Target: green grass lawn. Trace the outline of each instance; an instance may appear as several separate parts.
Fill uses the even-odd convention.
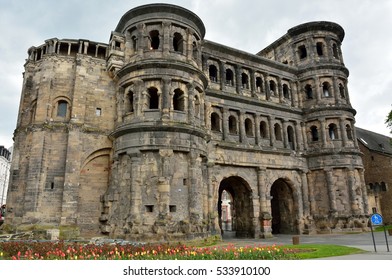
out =
[[[379,232],[384,231],[384,226],[376,226],[378,227],[374,227],[373,229],[375,232]],[[392,229],[392,225],[388,225],[386,226],[385,227],[386,231],[388,231],[388,229]]]
[[[289,248],[299,252],[295,252],[299,259],[311,259],[345,255],[356,254],[366,252],[362,250],[357,248],[337,245],[323,244],[301,244],[297,245],[287,245],[282,247]]]

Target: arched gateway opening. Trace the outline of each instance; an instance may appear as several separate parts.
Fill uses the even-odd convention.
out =
[[[282,179],[278,179],[272,185],[270,194],[272,198],[271,202],[272,226],[272,234],[290,234],[297,233],[295,218],[297,210],[297,206],[294,200],[293,191],[291,187]]]
[[[252,193],[251,189],[245,180],[237,176],[233,176],[223,180],[220,184],[219,191],[218,206],[219,222],[220,228],[223,234],[231,234],[236,237],[254,237],[254,231],[253,219],[254,215],[253,212]]]

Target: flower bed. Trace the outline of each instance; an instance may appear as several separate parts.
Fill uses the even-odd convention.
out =
[[[141,246],[129,245],[112,245],[106,244],[102,245],[59,242],[2,242],[0,245],[0,259],[18,260],[22,259],[27,260],[271,260],[296,259],[294,252],[288,249],[284,249],[279,246],[258,246],[236,247],[232,245],[223,246],[205,247],[201,248],[197,247],[189,247],[183,244],[173,245],[168,244],[150,245],[146,244]]]

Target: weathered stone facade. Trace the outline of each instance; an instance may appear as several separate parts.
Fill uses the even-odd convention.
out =
[[[80,40],[48,39],[43,46],[29,48],[15,140],[15,148],[8,202],[9,222],[13,227],[32,224],[67,225],[79,227],[82,236],[103,234],[135,240],[166,240],[203,237],[221,232],[221,195],[224,190],[232,196],[233,227],[237,236],[268,237],[273,233],[294,233],[298,234],[360,229],[366,226],[368,210],[362,162],[354,129],[355,111],[351,106],[347,89],[348,71],[344,65],[340,47],[345,33],[339,25],[329,22],[310,22],[292,28],[282,37],[255,55],[205,40],[205,25],[195,14],[181,7],[164,4],[155,4],[134,8],[124,15],[111,35],[109,44]]]

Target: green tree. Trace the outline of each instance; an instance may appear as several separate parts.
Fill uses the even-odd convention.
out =
[[[392,109],[387,116],[386,121],[385,119],[385,123],[390,130],[391,134],[392,132]]]

